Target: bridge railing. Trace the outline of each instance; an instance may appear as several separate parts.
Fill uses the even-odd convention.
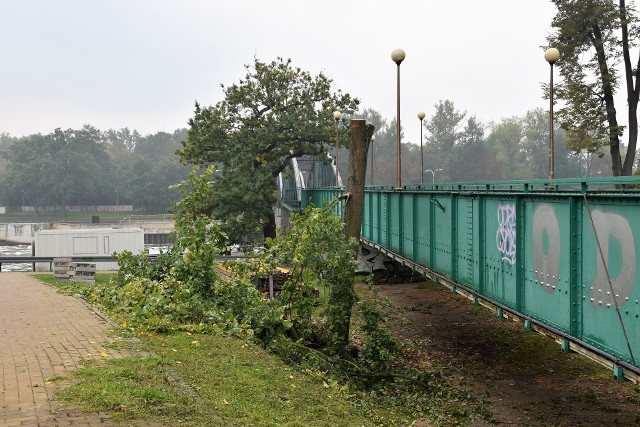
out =
[[[361,233],[363,238],[474,292],[486,299],[542,324],[637,367],[640,356],[640,190],[640,177],[546,180],[473,183],[450,183],[418,186],[410,185],[399,190],[383,186],[367,187]],[[343,192],[338,187],[303,191],[303,208],[310,203],[320,206]],[[342,205],[334,207],[337,214],[342,215]]]

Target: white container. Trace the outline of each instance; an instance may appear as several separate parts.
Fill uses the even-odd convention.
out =
[[[35,256],[52,257],[84,257],[88,259],[95,257],[111,256],[115,252],[119,253],[126,250],[138,255],[144,251],[144,230],[140,228],[93,228],[91,229],[51,230],[38,231],[35,235]],[[117,269],[117,260],[110,262],[96,262],[96,269],[100,271]],[[36,271],[49,271],[50,263],[36,263]]]

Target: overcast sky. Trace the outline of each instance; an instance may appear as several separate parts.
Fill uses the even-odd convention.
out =
[[[316,74],[322,71],[332,79],[335,86],[361,99],[362,105],[379,111],[386,119],[393,119],[396,109],[396,67],[389,55],[398,46],[407,52],[401,68],[401,119],[407,142],[419,143],[419,110],[431,117],[436,102],[450,98],[458,108],[486,122],[520,114],[537,107],[548,108],[539,86],[549,78],[549,67],[542,57],[555,8],[548,0],[368,1],[251,0],[235,1],[192,0],[0,0],[0,131],[16,136],[91,125],[103,130],[127,127],[146,134],[186,127],[196,101],[208,106],[222,99],[220,84],[233,84],[245,75],[243,65],[253,62],[254,55],[266,62],[279,56],[292,59],[294,65]]]

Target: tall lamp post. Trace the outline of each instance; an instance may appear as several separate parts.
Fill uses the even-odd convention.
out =
[[[373,144],[375,140],[375,136],[372,135],[370,139],[370,145],[369,149],[371,150],[371,163],[370,180],[370,184],[373,185],[374,183],[374,157]]]
[[[339,150],[339,122],[341,118],[342,114],[340,111],[333,111],[333,117],[335,121],[336,133],[336,138],[335,161],[335,173],[336,177],[335,186],[338,187],[339,185],[339,174],[338,170]]]
[[[397,48],[392,51],[391,55],[391,59],[396,63],[397,67],[397,116],[396,121],[397,145],[396,149],[397,165],[397,183],[396,188],[400,190],[402,186],[401,169],[401,139],[400,134],[401,130],[400,121],[400,65],[405,58],[405,50]]]
[[[421,164],[420,168],[421,172],[421,185],[424,184],[424,167],[423,163],[424,159],[423,152],[423,120],[425,117],[425,113],[420,111],[417,115],[420,121],[420,144]]]
[[[430,172],[432,175],[432,184],[435,184],[435,175],[437,171],[441,171],[444,169],[439,168],[434,170],[428,169],[423,171],[426,172]]]
[[[550,48],[545,51],[544,57],[550,66],[550,76],[549,97],[550,101],[549,118],[549,167],[549,179],[554,179],[555,175],[554,166],[554,137],[553,114],[553,107],[554,103],[553,98],[553,65],[559,58],[559,51],[555,48]]]

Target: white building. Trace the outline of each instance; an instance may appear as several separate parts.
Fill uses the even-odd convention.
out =
[[[50,257],[84,257],[88,259],[95,257],[111,256],[115,252],[119,253],[126,250],[138,255],[144,251],[144,230],[140,228],[94,228],[92,229],[46,230],[36,232],[34,241],[35,247],[35,256]],[[108,262],[96,262],[96,270],[112,270],[117,269],[117,261]],[[36,271],[49,271],[50,263],[36,263]]]

